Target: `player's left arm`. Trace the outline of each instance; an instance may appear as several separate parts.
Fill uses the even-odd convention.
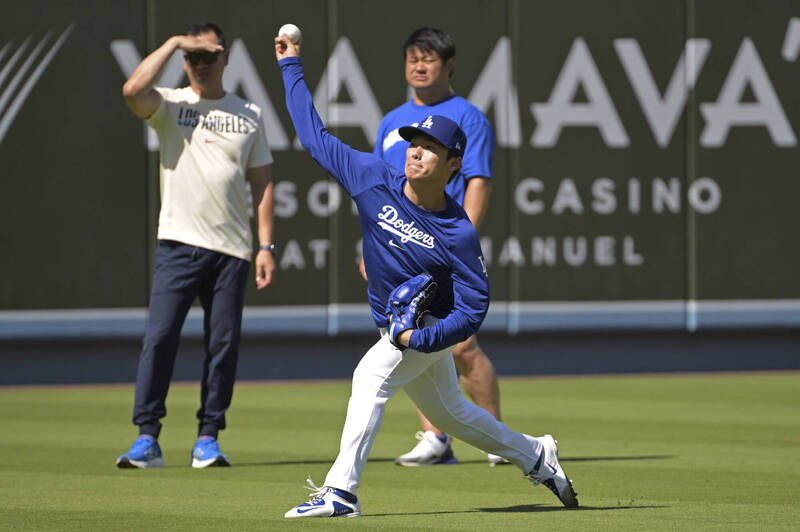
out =
[[[485,317],[489,306],[489,284],[477,232],[465,222],[471,233],[468,238],[461,239],[454,249],[451,275],[453,291],[453,308],[449,314],[432,326],[413,330],[408,338],[400,337],[401,342],[418,351],[425,352],[433,352],[458,343],[468,338],[477,332]]]
[[[463,341],[477,333],[484,319],[489,307],[489,296],[488,283],[471,274],[469,282],[457,274],[453,278],[454,306],[448,315],[431,326],[412,330],[407,338],[401,335],[399,339],[401,343],[421,352],[435,352]]]
[[[259,245],[273,244],[273,226],[274,222],[273,207],[273,196],[272,163],[247,169],[246,176],[250,184],[252,193],[255,218]],[[259,250],[255,258],[255,276],[257,289],[260,290],[268,286],[272,282],[275,269],[275,262],[273,254],[268,250]]]

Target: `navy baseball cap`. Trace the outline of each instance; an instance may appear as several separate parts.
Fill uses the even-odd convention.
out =
[[[398,130],[401,137],[407,141],[411,141],[414,136],[420,134],[426,135],[432,138],[450,150],[456,153],[459,157],[463,157],[467,141],[466,136],[457,123],[441,115],[429,115],[422,123],[402,127]]]

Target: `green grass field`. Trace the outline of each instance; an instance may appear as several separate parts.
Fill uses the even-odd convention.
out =
[[[239,383],[220,443],[235,467],[193,471],[187,464],[196,429],[194,417],[200,391],[197,384],[177,384],[171,389],[161,442],[167,467],[159,470],[119,470],[113,465],[117,455],[126,450],[136,433],[129,420],[133,396],[132,387],[0,388],[0,530],[302,530],[329,527],[376,530],[799,530],[800,518],[800,373],[501,379],[504,416],[510,427],[534,434],[549,432],[558,438],[562,463],[574,482],[582,508],[565,511],[545,487],[533,487],[513,465],[489,469],[482,453],[458,441],[453,446],[461,465],[417,468],[398,468],[391,460],[415,444],[416,418],[404,393],[392,400],[358,491],[364,516],[356,519],[283,519],[283,512],[306,499],[303,482],[308,474],[320,485],[336,452],[349,392],[349,383]]]

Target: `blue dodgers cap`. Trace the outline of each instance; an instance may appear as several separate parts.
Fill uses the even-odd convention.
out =
[[[466,136],[457,123],[441,115],[429,115],[422,123],[401,127],[398,131],[401,137],[407,141],[411,141],[414,136],[420,133],[431,137],[448,149],[456,153],[459,157],[463,157],[465,150],[467,141]]]

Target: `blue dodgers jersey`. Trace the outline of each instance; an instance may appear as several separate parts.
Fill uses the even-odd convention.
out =
[[[387,114],[382,121],[379,128],[375,146],[374,153],[399,170],[404,173],[407,146],[410,144],[399,136],[398,129],[403,126],[416,125],[430,115],[442,115],[455,121],[465,133],[467,138],[466,154],[463,158],[461,171],[447,184],[446,192],[462,205],[468,179],[478,176],[491,178],[494,149],[494,135],[490,123],[480,110],[463,98],[452,95],[446,99],[433,105],[416,105],[413,101],[409,101]]]
[[[280,61],[286,92],[286,103],[301,142],[315,160],[337,180],[354,200],[358,209],[363,236],[363,251],[368,278],[368,297],[375,323],[380,327],[388,326],[385,309],[389,294],[395,287],[421,272],[430,272],[439,286],[429,311],[439,319],[434,326],[413,331],[409,347],[419,351],[428,352],[440,350],[464,340],[476,332],[485,317],[489,304],[489,284],[478,236],[462,207],[448,195],[446,210],[438,212],[427,211],[412,203],[403,192],[406,179],[402,173],[373,154],[356,151],[328,133],[314,108],[311,96],[305,83],[299,58],[285,58]]]

